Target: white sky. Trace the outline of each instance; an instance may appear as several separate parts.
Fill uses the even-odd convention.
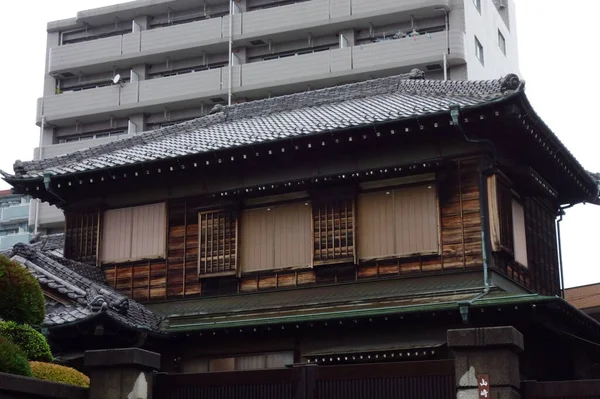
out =
[[[571,0],[568,7],[557,0],[515,0],[517,4],[517,29],[522,77],[526,80],[527,95],[537,112],[588,171],[600,172],[600,136],[596,122],[600,92],[597,64],[598,35],[596,27],[600,13],[600,0]],[[116,4],[119,0],[37,0],[33,2],[3,1],[3,14],[8,16],[0,26],[3,60],[0,64],[0,75],[4,80],[3,127],[0,131],[0,169],[11,172],[14,159],[30,160],[39,139],[39,129],[34,125],[37,98],[41,95],[45,53],[46,25],[48,21],[73,17],[80,10]],[[600,245],[600,206],[580,205],[569,210],[562,225],[565,283],[567,287],[592,283],[600,281],[600,260],[595,251]],[[15,17],[27,13],[25,30],[22,20]],[[10,187],[4,182],[0,181],[0,190]],[[27,11],[22,7],[33,7]]]

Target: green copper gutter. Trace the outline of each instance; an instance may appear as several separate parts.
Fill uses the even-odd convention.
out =
[[[301,323],[323,321],[338,321],[348,319],[371,317],[393,316],[398,315],[431,311],[459,310],[459,307],[466,301],[447,301],[428,304],[396,306],[357,310],[311,313],[312,314],[266,317],[259,317],[242,320],[229,320],[185,323],[181,321],[175,325],[166,326],[162,331],[171,332],[181,332],[198,331],[231,328],[267,326],[294,323]],[[476,300],[469,305],[474,308],[497,305],[504,305],[548,302],[557,299],[534,294],[524,294],[515,296],[501,297]]]

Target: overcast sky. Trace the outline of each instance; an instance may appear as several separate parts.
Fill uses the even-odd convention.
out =
[[[600,0],[571,0],[568,4],[557,0],[515,0],[517,4],[517,29],[522,77],[526,80],[526,92],[536,111],[570,150],[589,171],[600,172],[600,133],[598,128],[600,81],[597,61],[598,37],[597,29]],[[77,11],[118,3],[116,0],[37,0],[33,2],[5,1],[2,6],[5,17],[0,27],[3,58],[0,67],[5,95],[3,102],[3,126],[0,131],[0,169],[11,172],[14,159],[30,160],[39,139],[39,131],[34,123],[37,98],[42,94],[46,36],[45,29],[47,21],[74,17]],[[566,287],[600,282],[600,261],[596,251],[600,246],[600,206],[580,205],[569,210],[562,225],[565,278]],[[10,187],[2,180],[0,190]],[[26,14],[28,18],[24,21],[16,17]],[[29,11],[22,7],[33,7]]]

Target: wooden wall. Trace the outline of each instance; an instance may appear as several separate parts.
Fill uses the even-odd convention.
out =
[[[370,261],[355,265],[351,263],[332,265],[319,265],[312,268],[271,270],[245,275],[240,278],[229,276],[200,280],[198,276],[198,212],[203,200],[194,199],[171,201],[168,206],[168,238],[167,258],[162,260],[103,266],[108,283],[121,292],[142,302],[198,296],[202,294],[244,292],[287,287],[297,287],[306,285],[429,273],[438,273],[481,267],[482,261],[479,179],[477,161],[469,160],[454,163],[438,173],[437,185],[439,198],[440,222],[440,251],[439,255],[416,256],[380,261]]]
[[[526,197],[524,201],[525,223],[526,229],[525,234],[526,238],[528,267],[526,267],[516,262],[513,255],[506,251],[494,252],[493,257],[493,267],[522,285],[544,295],[560,295],[560,275],[558,259],[557,236],[555,221],[555,212],[549,204],[545,204],[540,198],[532,197]]]

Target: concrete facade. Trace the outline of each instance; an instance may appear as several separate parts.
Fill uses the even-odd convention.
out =
[[[447,76],[451,79],[488,79],[519,72],[514,18],[515,8],[512,0],[481,0],[480,11],[476,0],[306,0],[292,1],[258,0],[236,0],[232,19],[228,1],[139,0],[128,3],[79,12],[75,18],[51,22],[47,26],[47,53],[43,97],[38,99],[37,122],[41,130],[40,147],[34,150],[34,159],[51,157],[120,139],[133,134],[205,115],[217,104],[228,104],[230,91],[233,103],[260,99],[406,72],[419,67],[430,79],[444,78],[444,57],[447,61]],[[48,228],[60,228],[63,217],[58,209],[44,205],[30,207],[29,225],[37,223],[43,233]],[[483,62],[478,59],[475,49],[475,36],[483,47]],[[499,30],[505,39],[506,54],[499,48]],[[228,63],[230,36],[233,50],[231,70]],[[112,82],[116,75],[122,76],[119,85]]]

